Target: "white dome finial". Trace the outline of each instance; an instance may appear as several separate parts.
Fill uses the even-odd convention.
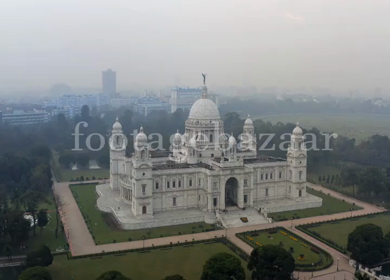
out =
[[[303,133],[303,132],[299,125],[299,122],[297,122],[296,126],[293,131],[293,134],[296,135],[302,135]]]
[[[122,126],[119,121],[117,117],[116,120],[113,126],[113,130],[120,131],[122,130]]]

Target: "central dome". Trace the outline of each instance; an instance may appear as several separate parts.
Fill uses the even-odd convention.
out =
[[[207,98],[201,98],[196,101],[191,108],[189,115],[189,118],[194,119],[220,119],[220,116],[219,111],[215,103],[211,100]]]

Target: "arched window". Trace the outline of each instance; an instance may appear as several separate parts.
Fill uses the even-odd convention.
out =
[[[213,136],[214,135],[210,134],[210,142],[213,142]]]
[[[146,214],[147,213],[147,209],[146,206],[143,206],[142,209],[142,214]]]
[[[117,136],[116,139],[116,144],[119,145],[120,136]]]

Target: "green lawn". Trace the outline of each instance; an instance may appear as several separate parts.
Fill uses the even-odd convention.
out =
[[[167,250],[156,249],[146,253],[131,252],[120,256],[110,255],[95,259],[87,258],[72,260],[68,260],[66,255],[56,256],[52,265],[48,267],[54,280],[66,280],[71,279],[78,280],[95,279],[103,273],[109,270],[115,270],[119,271],[129,278],[136,280],[142,279],[153,280],[160,280],[169,275],[180,274],[187,280],[199,280],[206,260],[215,254],[221,252],[226,252],[239,257],[232,251],[222,243],[204,244],[203,243],[188,247],[180,246]],[[242,264],[245,269],[248,280],[250,275],[246,267],[246,262],[240,258]]]
[[[123,242],[131,240],[141,240],[143,235],[147,238],[154,238],[179,235],[183,234],[197,233],[206,230],[214,229],[214,225],[210,225],[205,223],[196,223],[183,225],[171,226],[138,230],[124,230],[112,228],[107,222],[108,218],[111,214],[102,212],[96,208],[96,202],[97,196],[95,192],[95,184],[90,184],[88,185],[72,185],[71,188],[72,192],[87,223],[90,227],[93,235],[97,244],[103,244],[117,242]]]
[[[56,151],[52,150],[52,153],[53,157],[51,163],[53,169],[56,177],[58,181],[63,182],[70,182],[71,180],[75,180],[80,177],[83,176],[85,180],[88,177],[91,181],[94,176],[96,180],[100,178],[102,179],[107,178],[109,178],[109,169],[104,168],[98,169],[76,170],[68,169],[61,166],[58,161],[59,154]]]
[[[109,170],[107,169],[100,169],[80,170],[76,170],[66,169],[61,167],[59,169],[61,180],[59,181],[65,182],[69,182],[72,180],[76,180],[76,179],[81,177],[83,175],[84,179],[88,177],[91,181],[93,177],[94,176],[96,180],[100,178],[102,179],[106,178],[109,178]]]
[[[350,211],[350,209],[357,210],[362,209],[361,207],[355,206],[351,204],[335,198],[331,196],[326,193],[319,192],[309,188],[306,189],[308,193],[319,197],[323,199],[323,203],[321,207],[307,209],[275,213],[272,213],[267,216],[271,217],[275,221],[286,220],[290,220],[293,216],[295,219],[299,218],[303,218],[315,216],[326,215],[337,213]]]
[[[352,138],[355,138],[358,144],[362,141],[375,134],[386,135],[390,137],[390,132],[388,129],[390,122],[389,118],[385,115],[354,114],[293,114],[291,115],[265,116],[251,117],[254,119],[261,119],[264,121],[269,121],[274,124],[278,122],[287,123],[292,123],[299,122],[301,126],[307,129],[314,127],[326,132],[334,132],[338,134]]]
[[[284,249],[290,252],[290,248],[293,248],[293,252],[292,255],[295,260],[295,264],[310,264],[318,262],[322,259],[324,263],[322,267],[330,263],[331,263],[332,259],[322,252],[319,255],[311,250],[311,245],[307,243],[307,241],[302,239],[298,239],[298,241],[291,239],[288,231],[282,228],[278,228],[276,233],[270,235],[269,230],[257,232],[255,233],[259,235],[254,237],[253,233],[246,233],[246,236],[242,233],[238,234],[245,239],[243,240],[249,241],[248,237],[253,239],[253,242],[258,243],[263,246],[266,245],[278,245],[282,244]],[[300,260],[298,259],[303,253],[305,260]],[[288,234],[284,236],[281,231]],[[253,247],[255,245],[249,244]]]
[[[330,223],[324,223],[307,229],[319,233],[323,237],[331,240],[335,242],[342,247],[346,248],[347,244],[348,236],[357,226],[364,224],[371,223],[382,227],[383,233],[385,234],[390,231],[390,214],[377,214],[379,215],[364,217],[358,217],[355,219],[349,220],[337,221]]]

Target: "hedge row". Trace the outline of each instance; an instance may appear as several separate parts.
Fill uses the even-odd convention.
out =
[[[120,254],[123,255],[127,253],[131,253],[135,252],[144,253],[154,250],[165,250],[180,246],[185,246],[183,247],[191,246],[195,244],[202,244],[200,243],[209,244],[218,243],[220,242],[224,244],[241,257],[246,261],[248,261],[249,256],[242,250],[230,241],[223,237],[218,237],[216,235],[214,239],[198,240],[186,241],[183,243],[178,242],[176,243],[171,243],[166,245],[162,245],[149,247],[131,249],[125,250],[121,250],[108,252],[102,251],[101,253],[91,254],[79,256],[71,256],[71,252],[67,252],[68,260],[72,260],[85,258],[89,258],[93,259],[98,258],[109,255],[116,255]]]

